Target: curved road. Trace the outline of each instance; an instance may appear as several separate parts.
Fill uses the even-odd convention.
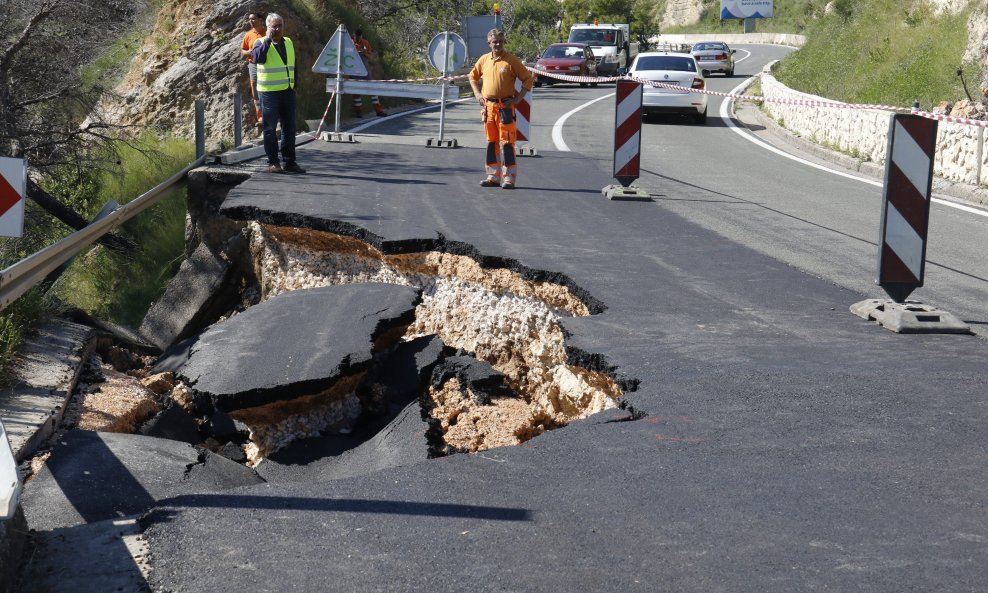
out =
[[[672,116],[643,121],[641,177],[636,184],[652,193],[657,207],[676,214],[736,242],[870,298],[886,298],[884,291],[873,282],[877,272],[877,249],[882,191],[880,182],[801,154],[789,159],[778,152],[795,152],[790,148],[770,150],[727,116],[730,107],[722,97],[710,96],[707,125],[698,126],[686,119]],[[959,209],[936,199],[931,210],[925,285],[909,297],[955,314],[982,336],[988,335],[988,259],[984,258],[988,239],[988,213],[980,209]],[[534,93],[532,143],[539,151],[570,150],[599,161],[602,167],[610,170],[613,147],[613,84],[602,84],[596,88],[581,88],[573,83],[539,88]],[[793,50],[783,46],[739,45],[736,73],[732,79],[715,75],[707,79],[709,90],[730,93],[768,64]],[[355,130],[399,135],[438,136],[438,114],[433,108],[413,117],[394,117],[360,126]],[[481,146],[483,142],[473,100],[463,100],[446,111],[445,136],[457,138],[461,145]],[[521,176],[537,175],[537,160],[522,159]]]

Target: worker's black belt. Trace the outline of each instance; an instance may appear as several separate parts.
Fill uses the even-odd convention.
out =
[[[508,99],[513,99],[513,97],[506,97],[502,99],[496,98],[492,98],[488,97],[484,99],[489,102],[503,102]]]

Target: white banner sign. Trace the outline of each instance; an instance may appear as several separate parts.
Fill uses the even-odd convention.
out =
[[[770,18],[774,16],[774,0],[721,0],[721,19]]]

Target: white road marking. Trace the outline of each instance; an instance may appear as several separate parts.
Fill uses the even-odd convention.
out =
[[[563,126],[569,117],[583,109],[595,103],[610,97],[614,97],[616,93],[610,93],[590,101],[568,112],[560,117],[553,126],[552,131],[552,139],[555,146],[559,151],[571,151],[563,139],[562,132]]]
[[[883,182],[850,174],[814,163],[788,153],[774,147],[749,134],[745,129],[736,124],[730,113],[730,109],[733,99],[726,99],[721,103],[720,116],[730,129],[745,139],[771,152],[813,168],[877,187],[884,187]],[[934,197],[932,202],[981,216],[988,217],[988,211],[983,210],[946,200]],[[730,91],[730,94],[737,94],[739,90],[746,83],[742,83]]]

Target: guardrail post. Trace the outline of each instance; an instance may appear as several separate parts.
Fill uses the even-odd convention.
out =
[[[240,147],[242,143],[242,96],[238,93],[233,93],[234,123],[234,148]]]
[[[195,134],[196,156],[197,159],[204,157],[206,152],[205,147],[204,112],[205,106],[203,100],[195,100]]]

